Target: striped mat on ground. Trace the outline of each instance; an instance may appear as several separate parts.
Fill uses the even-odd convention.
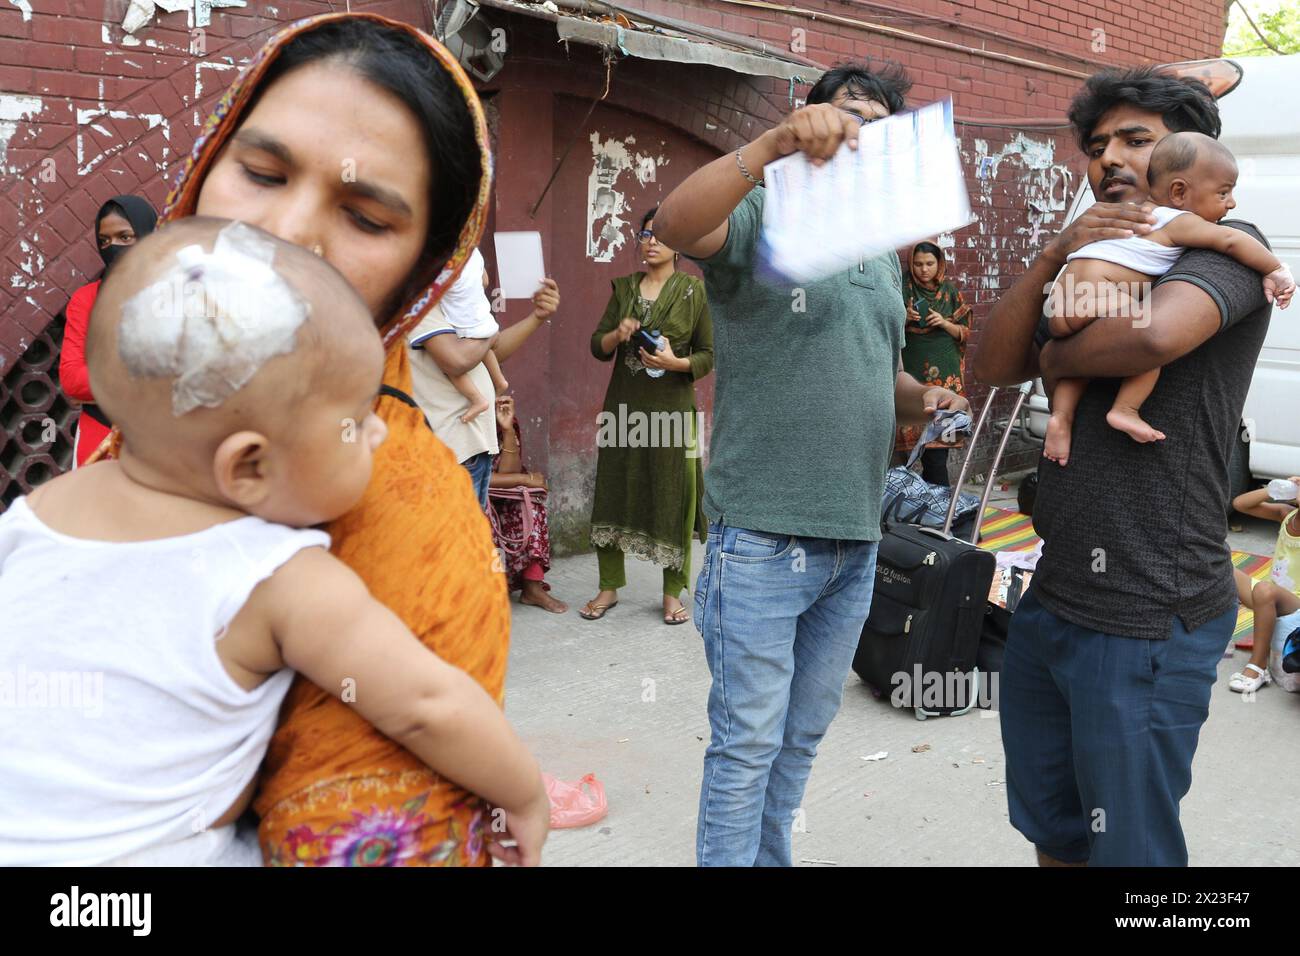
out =
[[[1020,513],[988,506],[985,510],[981,530],[981,547],[991,551],[1031,551],[1037,546],[1039,539],[1034,532],[1031,519]],[[1264,580],[1268,577],[1272,558],[1233,550],[1232,557],[1234,566],[1248,575],[1256,582]],[[1253,615],[1249,609],[1241,606],[1233,636],[1234,641],[1252,633]]]

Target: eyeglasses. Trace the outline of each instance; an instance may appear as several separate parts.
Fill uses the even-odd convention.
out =
[[[859,122],[860,128],[868,124],[884,117],[877,116],[865,117],[855,112],[846,109],[840,108],[842,112],[846,113],[851,116]]]
[[[641,241],[649,241],[655,238],[653,230],[647,228],[639,231],[638,236]]]

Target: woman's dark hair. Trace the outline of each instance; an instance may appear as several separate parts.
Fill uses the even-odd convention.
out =
[[[879,69],[874,71],[869,63],[846,63],[836,65],[824,74],[811,89],[806,99],[807,104],[829,103],[844,87],[853,96],[875,100],[886,106],[890,114],[898,113],[904,109],[906,95],[913,83],[902,67],[894,63],[886,63]]]
[[[114,200],[107,200],[99,209],[95,218],[95,226],[97,230],[104,219],[110,215],[116,215],[124,219],[128,219],[125,209]]]
[[[476,202],[481,177],[485,175],[475,137],[475,127],[462,92],[426,47],[404,32],[365,18],[331,22],[289,41],[269,68],[258,90],[258,97],[277,80],[299,67],[323,61],[343,62],[373,84],[399,98],[414,115],[423,137],[430,164],[429,227],[423,250],[410,277],[377,318],[382,321],[431,282],[454,251],[461,230]],[[255,96],[245,112],[246,116],[257,103]]]
[[[1213,94],[1202,81],[1192,78],[1180,78],[1161,73],[1155,67],[1140,67],[1125,70],[1108,69],[1090,76],[1072,101],[1067,113],[1081,150],[1086,152],[1095,127],[1105,113],[1117,106],[1125,105],[1160,114],[1169,132],[1196,131],[1217,139],[1221,130],[1218,106]]]
[[[934,256],[939,263],[944,262],[944,256],[942,250],[934,243],[927,241],[918,243],[913,249],[912,256],[914,260],[916,253],[928,253]]]
[[[655,206],[645,213],[641,221],[640,229],[642,230],[646,229],[647,225],[654,217],[658,211],[659,206]]]

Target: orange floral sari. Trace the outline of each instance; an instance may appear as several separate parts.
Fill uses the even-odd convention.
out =
[[[482,800],[439,776],[410,753],[375,729],[339,698],[299,676],[286,698],[253,804],[261,819],[259,837],[267,865],[491,865],[485,847],[488,809]],[[468,473],[432,433],[419,410],[391,397],[382,397],[378,409],[390,433],[376,455],[373,478],[359,506],[329,526],[333,552],[360,575],[376,598],[398,614],[428,649],[475,678],[500,704],[507,662],[510,614],[504,577],[496,560],[489,524],[474,495]],[[412,382],[404,337],[429,311],[455,279],[482,234],[492,173],[487,131],[479,100],[463,71],[442,46],[413,27],[370,14],[328,14],[296,23],[269,40],[206,122],[162,214],[163,221],[193,215],[202,181],[225,141],[233,133],[269,65],[290,40],[325,23],[351,16],[379,21],[417,37],[465,96],[474,124],[483,167],[477,202],[450,260],[425,291],[381,328],[386,349],[384,384],[410,395]]]

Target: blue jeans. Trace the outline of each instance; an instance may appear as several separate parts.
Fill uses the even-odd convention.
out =
[[[1012,616],[1000,679],[999,702],[1011,823],[1044,854],[1062,862],[1126,866],[1186,866],[1189,858],[1179,818],[1179,804],[1191,785],[1191,767],[1221,655],[1236,623],[1236,607],[1189,633],[1175,617],[1167,640],[1149,640],[1104,634],[1062,620],[1041,605],[1032,585]]]
[[[485,451],[465,460],[461,464],[469,471],[475,493],[478,498],[483,509],[487,508],[493,456]]]
[[[799,808],[817,747],[841,704],[843,688],[870,608],[878,543],[792,537],[712,524],[708,532],[705,563],[696,585],[693,622],[703,637],[707,661],[713,678],[708,704],[712,738],[705,755],[697,827],[697,860],[700,866],[790,866],[792,828],[804,815]]]

